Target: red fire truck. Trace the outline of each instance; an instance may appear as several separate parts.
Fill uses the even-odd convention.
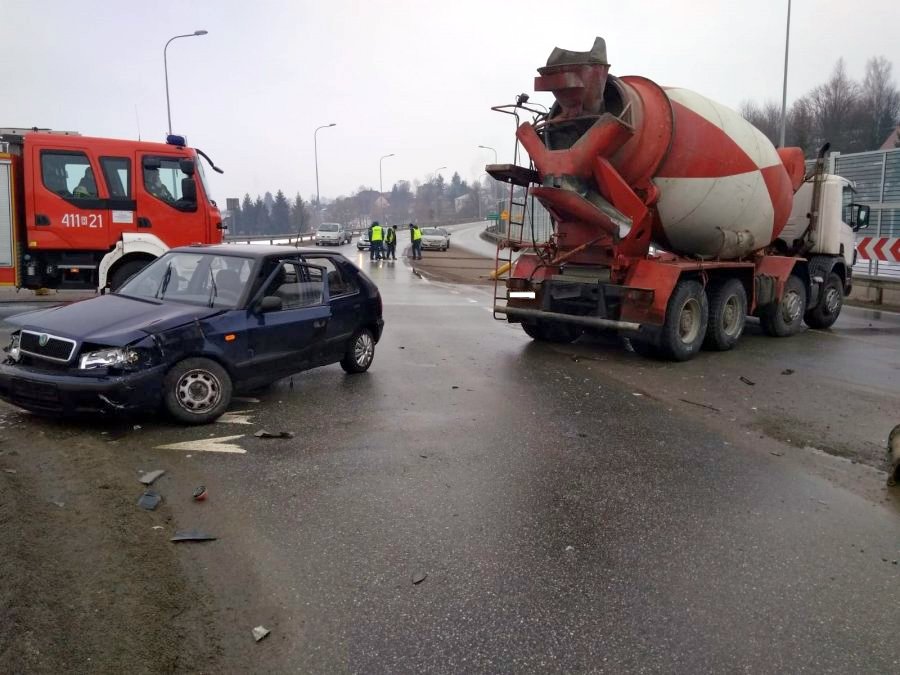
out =
[[[184,137],[169,136],[166,143],[158,143],[86,137],[74,132],[58,132],[34,129],[0,129],[0,285],[24,288],[94,289],[117,288],[129,277],[170,248],[195,243],[220,243],[223,229],[221,215],[209,192],[199,157],[206,159],[214,170],[221,172],[202,151],[187,147]]]

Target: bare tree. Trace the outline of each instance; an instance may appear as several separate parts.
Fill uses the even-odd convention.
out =
[[[884,56],[877,56],[868,60],[861,92],[863,132],[867,148],[878,148],[883,144],[897,124],[900,117],[900,93],[892,80],[892,65]]]
[[[817,135],[815,127],[815,116],[812,108],[812,104],[808,96],[804,96],[794,102],[789,112],[786,139],[786,145],[799,147],[803,150],[806,157],[812,157],[818,149],[817,144],[821,145],[821,140]]]
[[[827,82],[814,88],[809,96],[819,137],[831,143],[832,149],[844,152],[852,152],[864,149],[865,144],[858,130],[860,91],[860,86],[848,76],[843,58],[839,58],[835,65],[831,76]]]
[[[741,104],[739,108],[739,112],[745,119],[756,127],[760,131],[775,145],[779,143],[780,129],[780,106],[773,101],[768,100],[761,106],[752,101],[746,101]]]

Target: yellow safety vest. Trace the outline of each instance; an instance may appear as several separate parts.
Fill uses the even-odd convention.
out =
[[[413,241],[417,241],[421,240],[422,236],[421,230],[417,227],[416,226],[413,230],[412,235],[412,239]]]
[[[386,234],[386,243],[391,244],[396,241],[396,234],[394,230],[388,227]]]
[[[382,241],[382,226],[372,226],[371,241],[375,242],[375,241],[379,242]]]

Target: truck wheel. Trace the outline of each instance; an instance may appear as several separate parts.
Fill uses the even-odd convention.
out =
[[[223,367],[214,361],[203,358],[190,358],[177,363],[167,374],[164,381],[164,403],[169,413],[178,421],[189,424],[205,424],[213,421],[223,414],[230,403],[232,395],[232,380]]]
[[[709,317],[706,335],[703,346],[708,349],[719,351],[726,351],[732,349],[741,336],[745,326],[747,309],[747,296],[743,284],[737,279],[731,279],[714,286],[709,294]]]
[[[573,342],[580,336],[581,332],[577,327],[572,325],[553,322],[525,323],[524,321],[521,325],[528,336],[537,341],[565,344]]]
[[[148,265],[152,261],[144,260],[131,260],[120,265],[112,274],[109,281],[109,286],[111,291],[116,291],[127,281],[138,272]]]
[[[708,299],[702,286],[698,281],[683,279],[676,286],[667,306],[666,317],[660,336],[660,349],[665,356],[675,361],[686,361],[693,357],[700,349],[706,335],[709,315]]]
[[[370,366],[374,358],[375,342],[374,338],[370,330],[366,328],[362,328],[354,334],[348,343],[347,349],[345,355],[340,363],[345,372],[352,374],[364,373]]]
[[[761,309],[759,315],[761,327],[767,335],[775,337],[787,337],[795,334],[801,329],[807,296],[806,284],[798,276],[791,274],[786,282],[782,298],[779,302],[770,304]]]
[[[822,329],[828,328],[834,324],[841,312],[843,301],[843,281],[839,275],[832,271],[827,278],[820,295],[817,305],[805,313],[804,318],[805,323],[811,328]]]

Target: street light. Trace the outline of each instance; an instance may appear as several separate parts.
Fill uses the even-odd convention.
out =
[[[780,143],[779,147],[785,147],[786,121],[786,100],[787,84],[788,66],[789,44],[790,28],[791,0],[788,0],[786,33],[784,65],[783,94],[780,133]]]
[[[320,206],[319,185],[318,165],[317,156],[317,134],[320,129],[334,127],[337,123],[331,123],[329,124],[320,126],[315,129],[314,134],[314,146],[315,168],[317,195],[316,208],[318,212]]]
[[[395,156],[396,154],[392,153],[387,155],[382,156],[379,161],[379,193],[382,205],[381,210],[381,217],[384,221],[384,209],[383,205],[384,201],[383,194],[383,180],[382,165],[383,159]]]
[[[497,164],[498,162],[497,150],[489,146],[479,145],[478,148],[490,150],[494,153],[495,161],[494,163]]]
[[[169,39],[166,43],[164,49],[164,66],[165,78],[166,96],[168,127],[168,132],[171,136],[172,132],[171,115],[168,79],[167,58],[167,49],[170,43],[177,39],[198,36],[203,36],[208,34],[208,31],[204,30],[197,30],[190,34],[177,35]]]
[[[447,168],[446,166],[441,166],[434,170],[433,174],[435,179],[439,176],[438,172],[444,169],[448,169]]]

